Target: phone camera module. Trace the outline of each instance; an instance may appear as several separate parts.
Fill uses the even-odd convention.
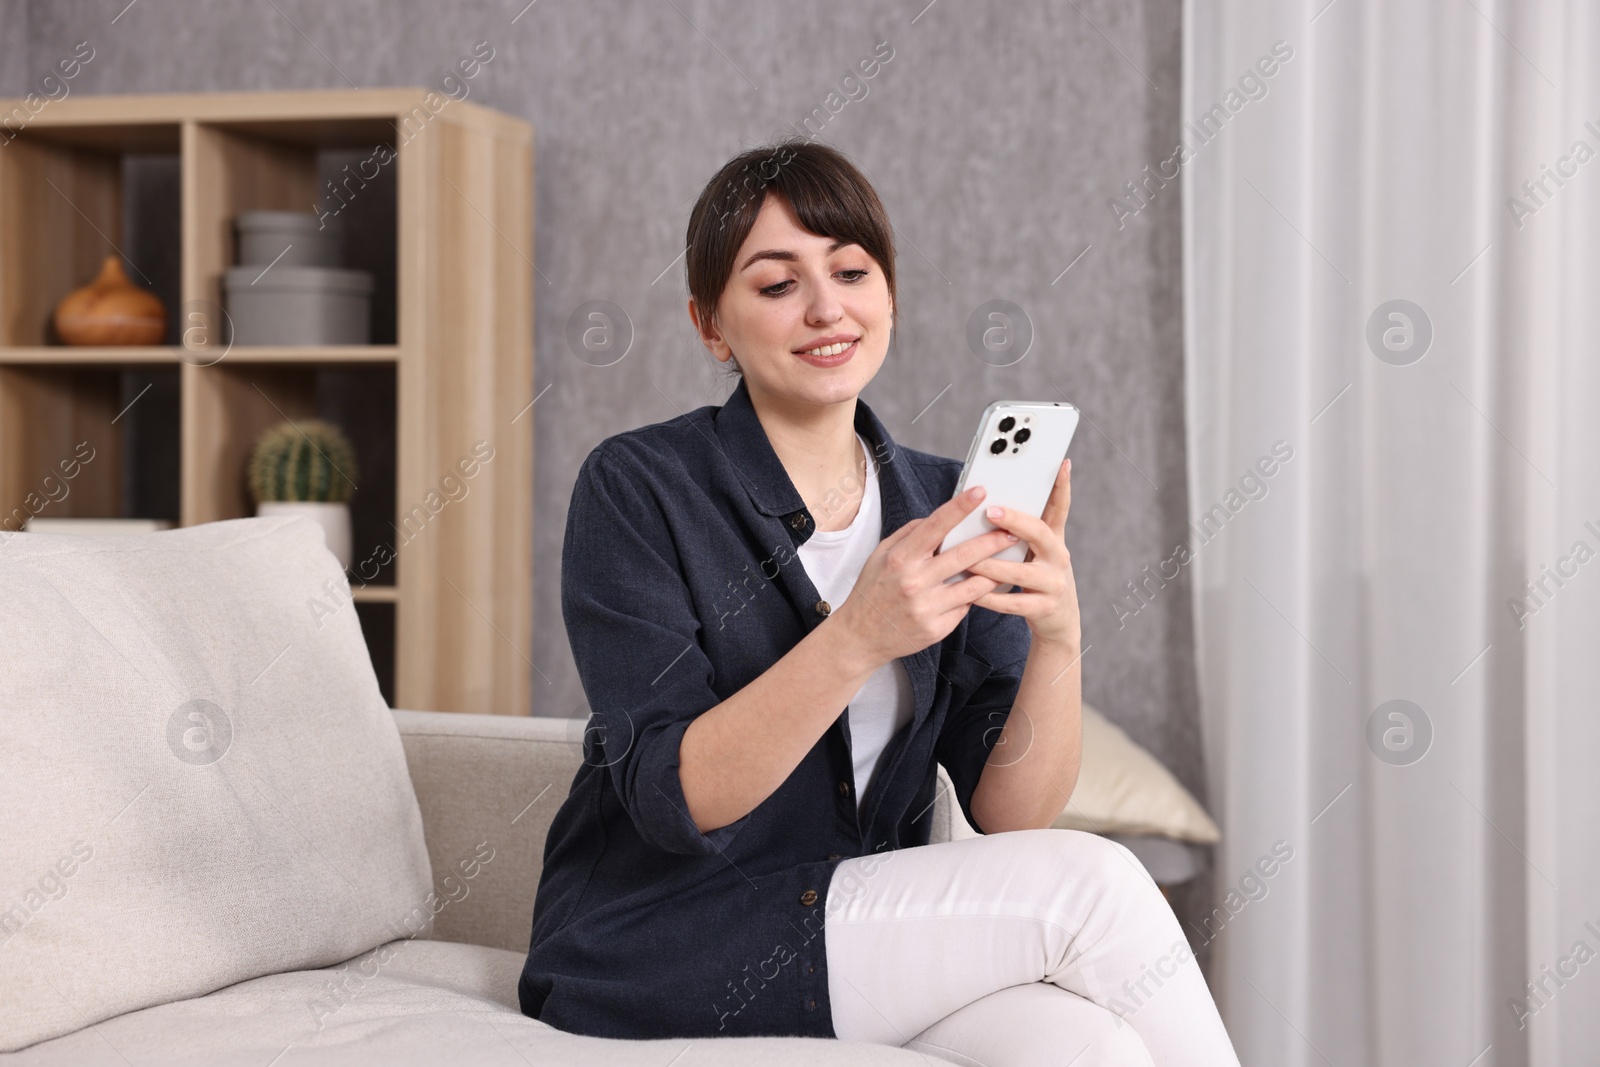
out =
[[[1014,440],[1018,445],[1028,440],[1031,435],[1031,431],[1026,428],[1018,430],[1014,435]]]
[[[989,449],[990,453],[996,455],[1004,453],[1007,450],[1008,442],[1003,436],[994,440]]]
[[[997,428],[1002,433],[1008,433],[1015,427],[1016,421],[1014,417],[1007,415],[1000,420]]]

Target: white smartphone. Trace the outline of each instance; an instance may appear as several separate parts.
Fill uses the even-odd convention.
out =
[[[940,546],[940,553],[998,527],[984,516],[991,504],[1041,517],[1079,421],[1079,409],[1067,402],[995,401],[985,409],[967,455],[954,496],[977,484],[987,491],[982,503],[951,530]],[[1029,545],[1021,540],[986,558],[1023,562]],[[946,580],[946,584],[972,576],[964,570]]]

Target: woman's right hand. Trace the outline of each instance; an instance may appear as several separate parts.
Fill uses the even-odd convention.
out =
[[[858,649],[877,666],[917,652],[941,640],[957,626],[975,600],[999,587],[998,582],[976,575],[946,585],[947,578],[1016,542],[1006,530],[997,529],[971,538],[940,554],[937,550],[947,534],[983,500],[983,487],[975,487],[940,506],[926,517],[909,521],[882,540],[864,564],[852,591],[828,621],[844,625],[853,632]]]

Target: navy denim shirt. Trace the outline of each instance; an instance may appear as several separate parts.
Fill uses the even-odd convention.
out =
[[[945,639],[902,659],[915,695],[914,718],[889,741],[858,817],[846,714],[838,717],[774,793],[738,821],[702,834],[688,814],[679,776],[679,745],[690,722],[761,675],[829,615],[795,552],[816,525],[773,449],[742,381],[726,402],[606,438],[588,455],[577,476],[565,530],[561,583],[563,617],[591,711],[582,764],[547,836],[529,952],[519,985],[521,1011],[566,1032],[621,1038],[776,1035],[833,1037],[823,923],[830,877],[841,859],[929,843],[938,760],[970,822],[972,793],[1017,693],[1031,641],[1025,618],[974,607]],[[897,445],[865,402],[856,399],[855,426],[878,460],[884,536],[952,498],[962,463]]]

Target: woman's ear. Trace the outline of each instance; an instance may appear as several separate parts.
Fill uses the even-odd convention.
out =
[[[724,362],[731,357],[731,351],[713,321],[702,326],[699,307],[696,301],[691,297],[688,302],[689,315],[699,337],[714,357]]]

